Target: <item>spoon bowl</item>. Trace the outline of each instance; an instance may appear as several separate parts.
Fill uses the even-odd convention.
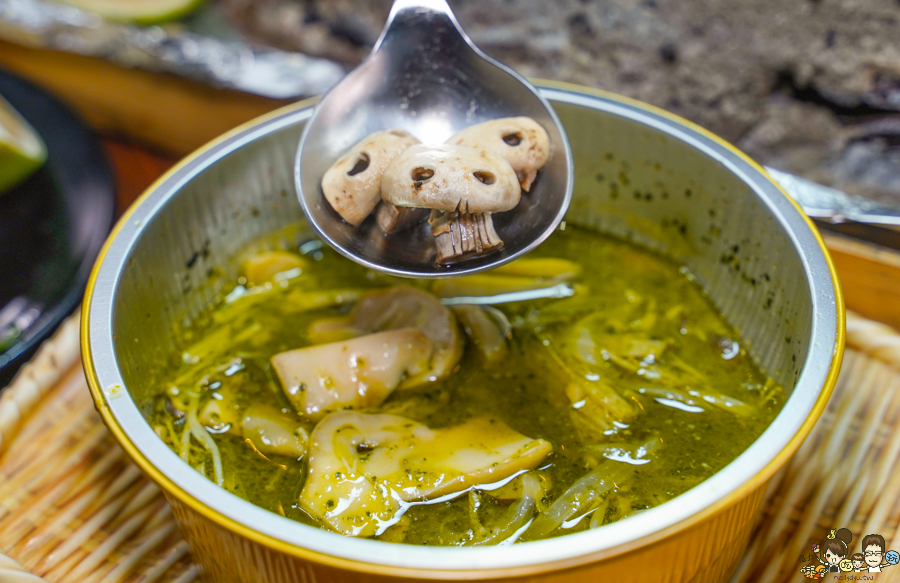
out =
[[[370,56],[322,98],[301,137],[295,163],[295,181],[300,202],[311,225],[326,242],[349,258],[372,269],[398,276],[425,278],[458,276],[486,270],[513,260],[539,245],[556,229],[567,209],[573,192],[573,165],[571,151],[563,128],[553,109],[523,77],[481,52],[467,36],[444,0],[397,0],[383,31]],[[375,131],[396,128],[406,130],[423,143],[440,144],[461,129],[493,119],[526,115],[542,125],[550,137],[550,158],[515,210],[493,214],[494,225],[504,244],[501,249],[445,266],[434,263],[434,241],[427,223],[392,235],[384,235],[374,221],[374,213],[357,228],[343,221],[322,196],[321,179],[328,168],[358,141]]]

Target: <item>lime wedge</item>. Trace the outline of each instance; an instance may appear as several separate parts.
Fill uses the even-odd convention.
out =
[[[19,183],[39,168],[46,159],[47,153],[45,145],[37,133],[6,100],[0,97],[0,193]]]
[[[178,19],[188,14],[202,4],[204,0],[60,0],[65,3],[89,11],[97,13],[106,20],[142,24],[156,24]]]

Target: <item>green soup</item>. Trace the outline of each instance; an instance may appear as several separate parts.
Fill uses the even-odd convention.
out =
[[[402,284],[440,295],[452,308],[465,349],[447,378],[392,392],[382,403],[360,411],[398,415],[438,431],[487,415],[526,437],[548,441],[553,450],[534,467],[497,483],[472,485],[456,493],[402,505],[402,514],[369,536],[407,544],[460,545],[533,540],[600,527],[670,500],[718,472],[756,440],[784,404],[783,390],[757,368],[742,348],[737,332],[725,321],[685,268],[649,250],[584,229],[570,226],[558,232],[526,258],[490,274],[448,280],[407,281],[376,274],[341,257],[317,241],[300,241],[292,251],[301,256],[302,267],[289,268],[262,285],[236,281],[234,289],[182,332],[181,351],[172,355],[171,377],[161,380],[150,422],[163,440],[193,467],[239,497],[294,520],[323,528],[330,527],[299,503],[308,473],[308,455],[292,455],[289,449],[263,451],[262,442],[233,426],[248,407],[264,407],[296,430],[298,441],[315,429],[316,423],[295,410],[270,359],[275,354],[353,335],[323,337],[320,323],[346,316],[365,293]],[[230,407],[232,423],[211,423],[205,412]],[[535,477],[528,501],[525,474]],[[486,337],[477,331],[487,323],[495,327]],[[514,532],[505,530],[512,516],[516,521]]]

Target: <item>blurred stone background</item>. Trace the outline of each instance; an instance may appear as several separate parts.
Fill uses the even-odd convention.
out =
[[[694,121],[733,142],[761,162],[857,194],[900,205],[900,0],[448,0],[466,30],[483,50],[527,76],[566,81],[613,91],[657,105]],[[364,57],[379,34],[391,6],[390,0],[218,0],[218,7],[228,20],[252,39],[272,45],[327,57],[352,66]]]

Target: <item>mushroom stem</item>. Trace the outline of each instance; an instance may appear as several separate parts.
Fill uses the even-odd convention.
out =
[[[535,179],[537,175],[537,170],[533,170],[527,171],[521,170],[523,171],[517,171],[516,173],[520,183],[522,190],[526,192],[530,191],[531,186]]]
[[[382,201],[376,209],[376,222],[384,233],[391,234],[402,231],[413,226],[426,216],[427,209],[414,208],[410,207],[398,207],[390,203]]]
[[[445,212],[433,210],[429,219],[435,239],[437,251],[436,262],[440,264],[451,263],[470,254],[480,254],[503,246],[503,242],[495,231],[490,212],[472,214],[457,212]]]

